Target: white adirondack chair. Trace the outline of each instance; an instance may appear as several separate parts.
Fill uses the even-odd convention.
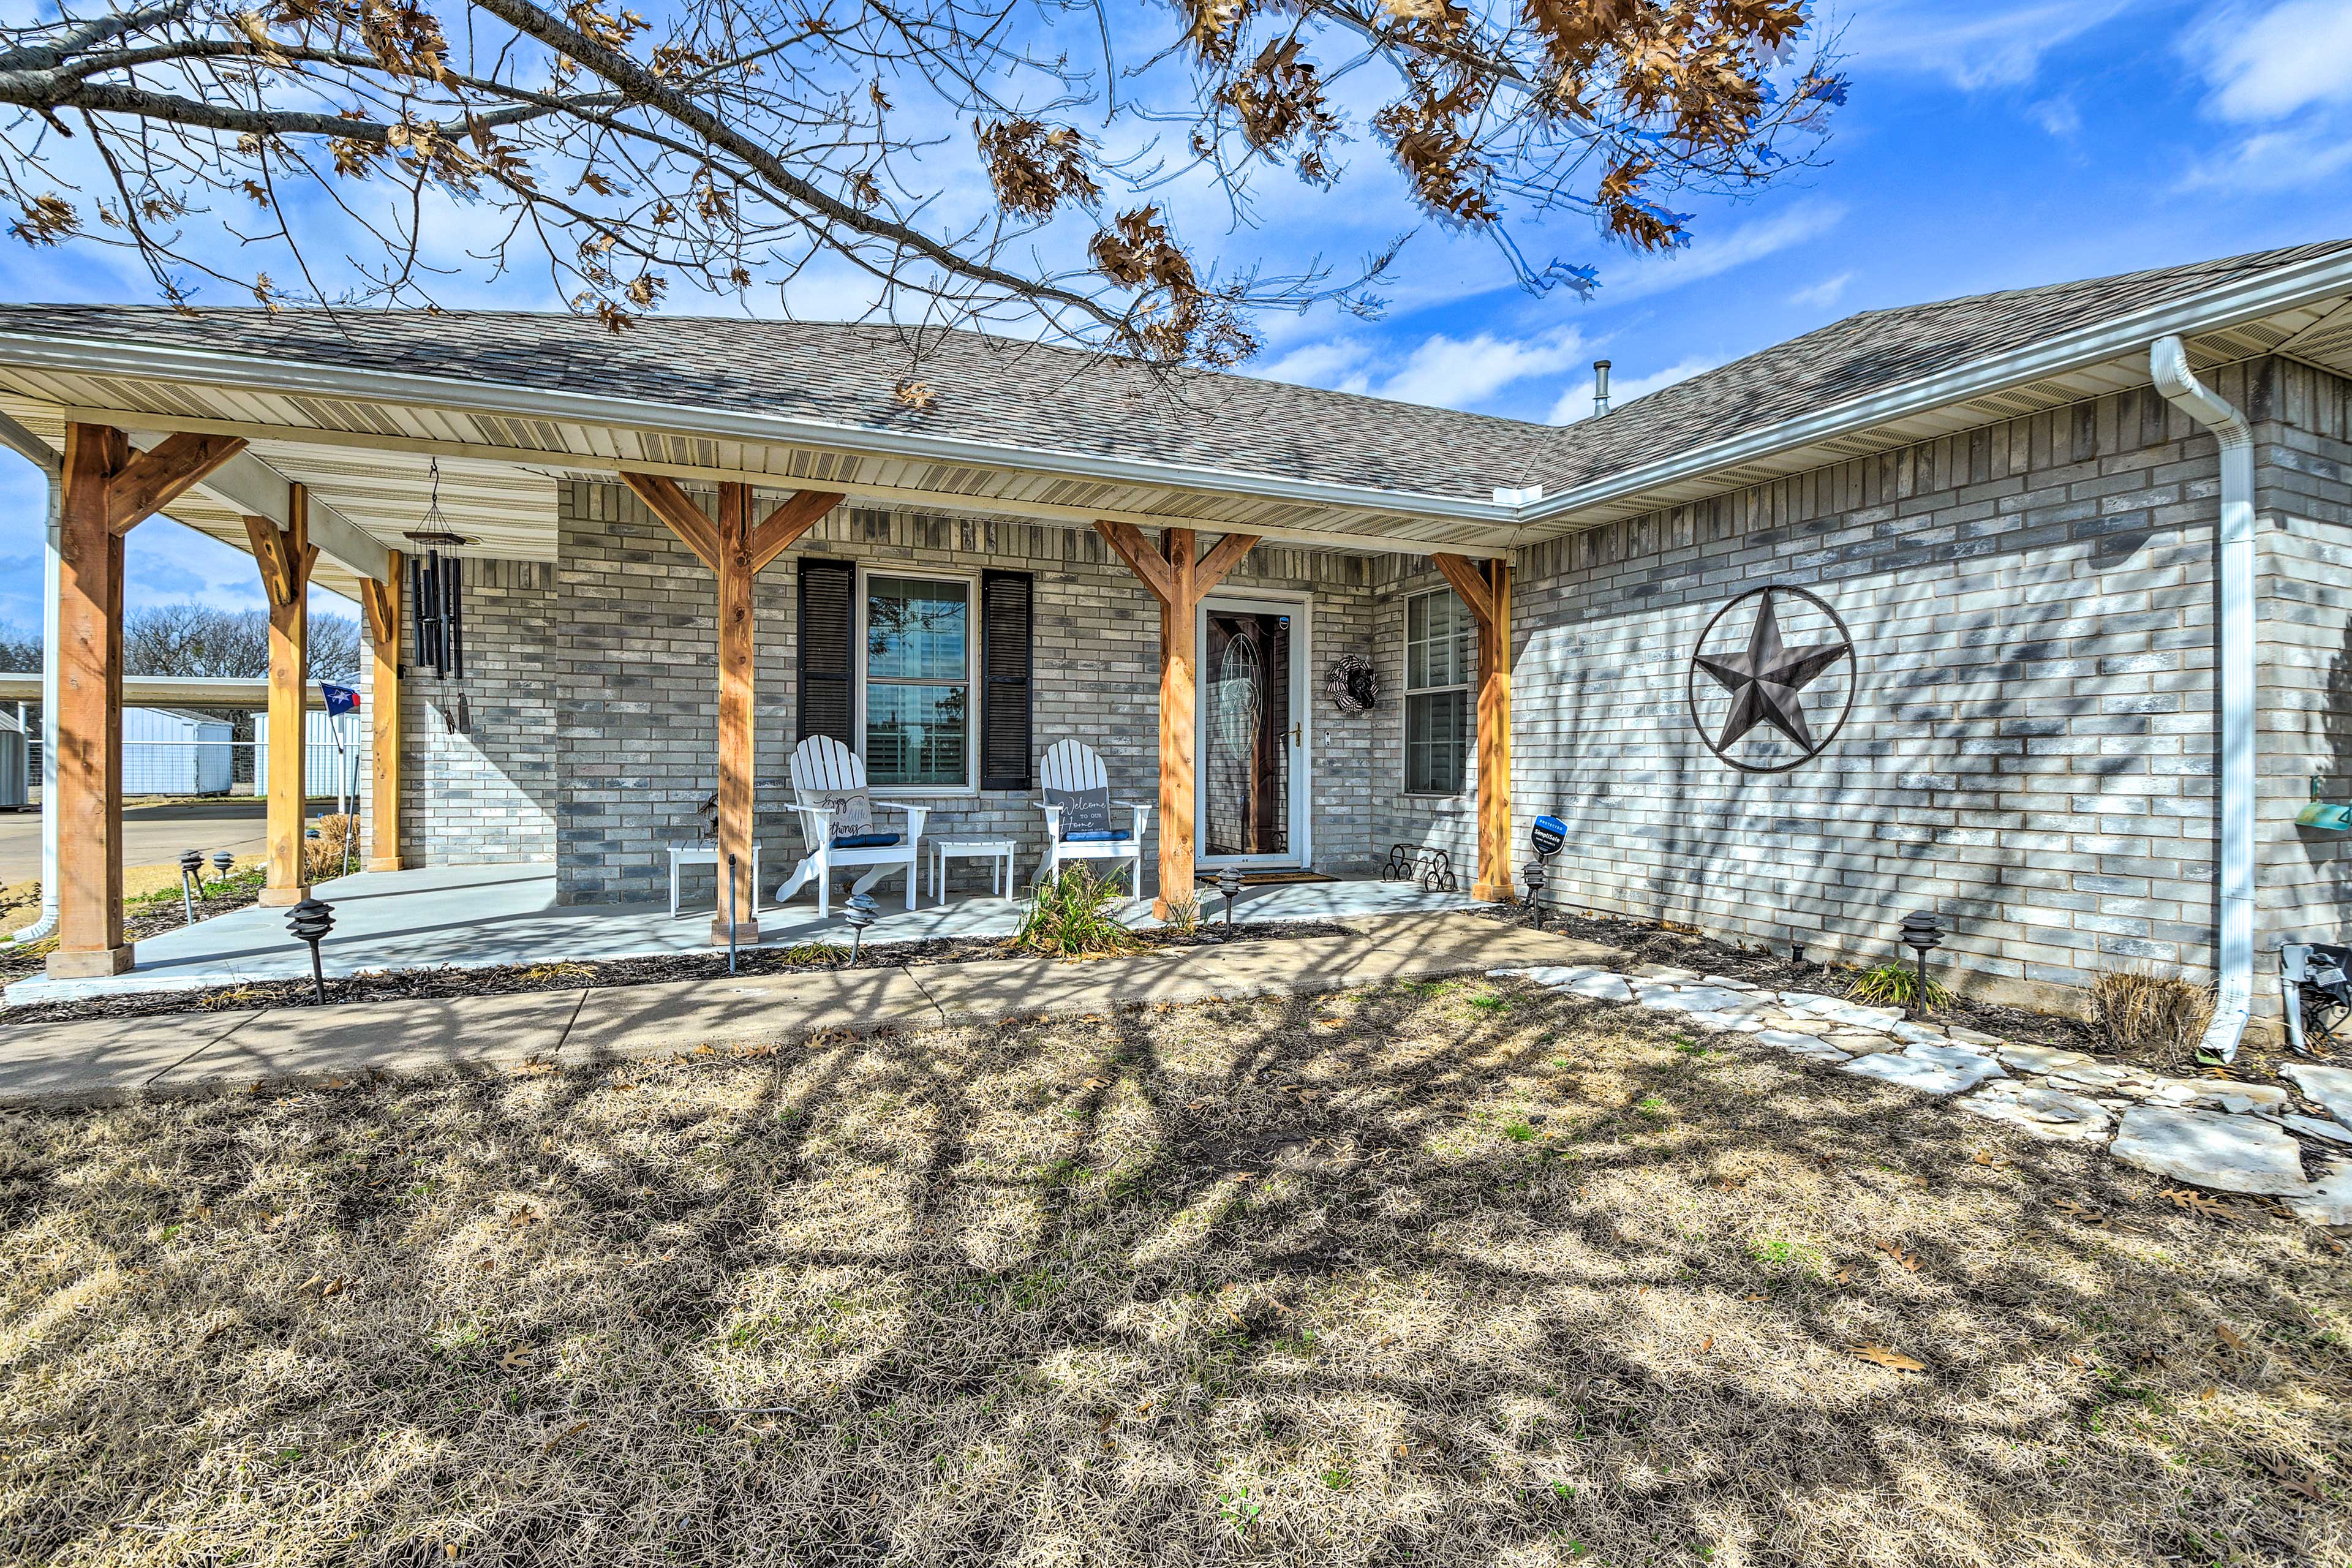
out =
[[[791,757],[789,773],[794,798],[789,808],[798,814],[808,851],[775,896],[782,905],[812,881],[815,883],[820,919],[829,918],[830,882],[835,870],[869,868],[852,886],[852,894],[865,891],[894,868],[903,868],[907,878],[907,909],[916,909],[919,840],[929,807],[869,797],[863,761],[836,739],[816,735],[802,742]],[[860,799],[870,808],[899,812],[907,818],[904,833],[862,830],[836,831],[834,820]]]
[[[1082,742],[1065,739],[1045,750],[1039,773],[1043,795],[1041,805],[1046,822],[1046,847],[1033,882],[1057,875],[1065,861],[1104,860],[1125,861],[1130,880],[1130,893],[1139,897],[1141,847],[1152,805],[1108,799],[1108,772],[1098,754]],[[1132,814],[1129,828],[1111,829],[1108,807],[1121,806]]]

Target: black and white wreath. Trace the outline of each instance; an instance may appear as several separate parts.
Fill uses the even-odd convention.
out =
[[[1378,673],[1370,660],[1359,655],[1346,655],[1335,661],[1327,679],[1326,690],[1337,708],[1343,712],[1370,711],[1376,704],[1381,689]]]

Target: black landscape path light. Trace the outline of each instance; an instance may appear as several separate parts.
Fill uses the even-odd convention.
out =
[[[287,924],[289,932],[309,946],[313,973],[316,1002],[322,1006],[326,1002],[320,947],[320,942],[333,929],[332,907],[324,900],[312,898],[304,900],[293,908]]]
[[[1232,925],[1234,901],[1244,882],[1239,869],[1228,865],[1221,870],[1214,884],[1225,901],[1224,923],[1229,930]]]
[[[1941,945],[1944,935],[1943,921],[1931,911],[1919,910],[1906,916],[1901,928],[1901,941],[1915,952],[1918,984],[1916,996],[1917,1010],[1923,1015],[1928,1011],[1927,953]]]
[[[234,857],[229,851],[221,850],[214,853],[210,858],[210,862],[215,872],[216,879],[224,887],[230,868],[234,862]]]
[[[730,852],[728,857],[727,885],[726,892],[729,962],[729,973],[737,973],[737,876],[738,856]]]
[[[876,921],[878,912],[878,903],[869,894],[858,893],[850,896],[845,902],[845,919],[853,930],[853,964],[858,961],[862,953],[862,935],[864,931]]]
[[[201,851],[190,849],[184,852],[178,861],[182,875],[182,885],[187,924],[193,927],[196,918],[194,907],[194,890],[201,888],[204,859]]]

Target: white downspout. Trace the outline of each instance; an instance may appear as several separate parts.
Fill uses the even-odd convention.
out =
[[[59,618],[61,563],[62,466],[60,458],[36,436],[11,418],[0,415],[0,442],[41,468],[47,479],[47,502],[45,531],[43,623],[42,865],[40,913],[36,922],[13,933],[17,942],[39,942],[55,932],[58,921],[58,831],[57,775]]]
[[[2220,712],[2218,995],[2213,1017],[2199,1050],[2231,1061],[2250,1016],[2252,979],[2254,884],[2256,652],[2254,628],[2255,536],[2252,431],[2242,414],[2195,378],[2179,336],[2166,336],[2151,345],[2150,368],[2154,383],[2168,401],[2213,433],[2220,446],[2221,504],[2216,549],[2219,599],[2216,675]]]

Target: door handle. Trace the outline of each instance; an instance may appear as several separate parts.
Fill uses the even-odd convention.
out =
[[[1294,745],[1303,744],[1303,722],[1295,722],[1293,728],[1293,736]]]

